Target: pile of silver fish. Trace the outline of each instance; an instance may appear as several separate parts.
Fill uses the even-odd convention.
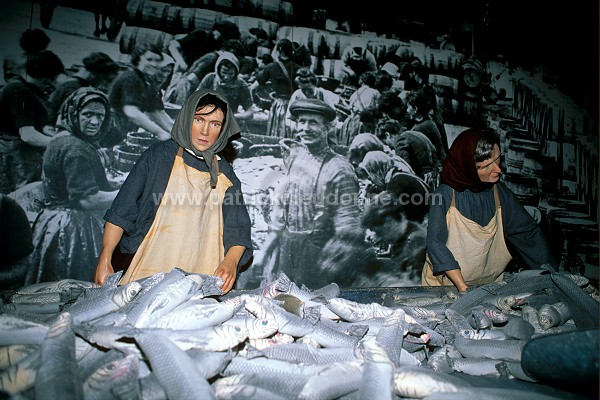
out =
[[[585,276],[531,269],[507,276],[503,282],[473,288],[463,294],[444,287],[409,296],[401,290],[387,292],[378,302],[363,303],[344,298],[337,283],[310,290],[293,282],[284,274],[252,291],[222,295],[219,287],[223,282],[219,277],[188,273],[177,268],[167,272],[118,286],[122,271],[110,276],[104,286],[70,279],[27,286],[6,295],[0,307],[0,388],[9,399],[79,399],[90,400],[113,399],[259,399],[264,400],[299,399],[564,399],[564,391],[537,393],[513,387],[475,385],[465,376],[537,382],[534,375],[525,371],[522,355],[527,344],[538,337],[598,328],[598,291]]]

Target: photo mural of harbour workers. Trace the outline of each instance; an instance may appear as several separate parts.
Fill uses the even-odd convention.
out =
[[[492,53],[481,56],[481,66],[469,59],[465,59],[466,53],[437,51],[443,49],[433,44],[408,39],[412,32],[406,32],[406,38],[399,36],[400,31],[390,31],[391,35],[384,37],[379,24],[375,23],[372,27],[358,26],[351,32],[332,32],[324,23],[325,29],[309,30],[271,28],[274,21],[267,17],[262,21],[257,18],[250,18],[246,20],[240,15],[236,20],[241,22],[232,31],[238,29],[244,36],[250,24],[258,23],[265,28],[266,36],[261,32],[262,39],[268,39],[268,45],[265,41],[257,50],[256,57],[264,58],[264,62],[273,61],[270,56],[277,56],[276,42],[282,39],[288,39],[292,44],[292,55],[294,60],[302,48],[304,55],[303,59],[307,59],[305,49],[309,50],[314,61],[311,68],[319,80],[317,87],[326,88],[333,91],[346,101],[350,98],[355,88],[342,84],[335,86],[339,82],[342,50],[349,46],[352,36],[362,40],[375,56],[377,61],[377,76],[375,88],[380,90],[380,97],[376,105],[366,108],[359,112],[360,127],[345,135],[340,135],[338,130],[335,135],[336,143],[328,143],[334,151],[345,157],[349,157],[348,148],[356,135],[367,133],[380,135],[375,122],[392,120],[400,122],[404,128],[413,128],[408,124],[403,124],[407,116],[402,100],[410,93],[419,89],[431,79],[429,86],[433,86],[440,96],[441,89],[444,99],[437,98],[438,104],[446,122],[447,136],[444,136],[438,124],[442,139],[450,140],[472,123],[468,115],[456,114],[469,107],[456,108],[457,100],[465,99],[467,89],[456,88],[454,84],[458,81],[462,84],[467,77],[474,88],[468,90],[479,95],[470,101],[480,104],[480,111],[485,112],[485,116],[495,120],[487,122],[503,123],[505,118],[514,122],[524,115],[515,116],[528,106],[528,100],[533,99],[530,91],[520,92],[518,88],[506,84],[513,78],[520,79],[522,71],[517,65],[522,60],[510,59],[510,69],[503,62],[504,58],[497,58]],[[103,37],[99,39],[93,36],[94,23],[88,10],[82,17],[78,10],[67,7],[57,7],[55,11],[55,20],[53,26],[44,30],[52,39],[49,49],[57,51],[66,67],[65,75],[71,75],[74,67],[93,51],[102,51],[118,62],[123,70],[136,68],[131,64],[131,50],[140,45],[140,42],[161,42],[161,55],[169,51],[166,47],[172,38],[167,36],[169,32],[165,29],[154,26],[153,35],[142,35],[148,30],[128,23],[121,32],[123,37],[130,37],[128,50],[123,52],[119,42],[111,42]],[[241,180],[248,183],[244,190],[246,196],[271,190],[280,181],[252,180],[262,168],[276,171],[277,179],[285,172],[281,149],[277,141],[281,136],[268,136],[267,121],[271,115],[270,108],[273,101],[269,95],[274,90],[269,90],[266,95],[254,96],[254,117],[247,124],[249,135],[242,135],[244,152],[237,152],[233,158],[225,158],[231,162]],[[174,79],[168,89],[174,89],[174,82],[192,82],[185,79],[185,73],[195,74],[193,90],[187,91],[180,101],[172,104],[182,105],[204,77],[215,72],[215,64],[220,52],[229,51],[237,56],[240,61],[240,70],[253,71],[243,60],[244,54],[232,48],[249,49],[253,47],[245,45],[254,41],[226,40],[222,36],[219,47],[199,46],[193,48],[203,54],[188,64],[188,69],[181,74],[180,80]],[[138,156],[148,145],[149,140],[138,141],[139,135],[135,135],[131,140],[127,137],[126,144],[115,149],[114,165],[123,173],[119,176],[123,179],[135,161],[131,156]],[[261,252],[264,237],[268,234],[268,226],[273,211],[269,207],[249,208],[250,215],[257,218],[253,222],[253,243]],[[12,39],[8,49],[2,54],[6,57],[21,54],[24,50],[19,44],[19,36],[31,22],[24,18],[23,28],[11,33],[9,29],[5,30],[6,37]],[[495,87],[499,89],[507,88],[507,95],[495,105],[488,103],[483,91],[477,88],[482,85]],[[412,156],[416,151],[415,147],[418,142],[407,140],[408,149],[401,149],[382,137],[384,144],[383,151],[390,155],[394,152],[397,156],[401,151]],[[543,109],[528,113],[529,120],[535,122],[536,134],[553,130],[550,125],[547,129],[544,122],[540,119]],[[169,114],[173,117],[176,110],[167,97],[163,95],[162,100]],[[214,39],[213,30],[214,26],[212,22],[199,34]],[[403,158],[411,166],[418,177],[426,178],[417,173],[417,162],[412,157]],[[259,66],[248,78],[240,73],[240,78],[254,80],[259,70],[263,70],[265,66]],[[31,203],[27,200],[23,203],[31,220],[34,211],[29,207]],[[493,76],[501,74],[501,79],[495,78],[490,85],[486,84],[488,72]],[[289,20],[294,28],[305,26],[299,19]],[[414,64],[427,68],[418,69],[423,72],[417,75],[415,71],[410,71]],[[531,84],[537,88],[537,83],[525,77],[522,83]],[[348,118],[343,121],[344,114],[338,109],[337,115],[341,122],[347,122]],[[447,77],[449,81],[433,79],[437,74]],[[503,138],[508,140],[509,130],[502,129]],[[173,34],[178,40],[190,32]],[[78,20],[87,16],[87,22],[82,26]],[[285,89],[290,93],[298,87],[289,88],[288,80]],[[574,173],[567,178],[574,180],[581,177]],[[128,132],[114,129],[124,137]],[[195,9],[196,14],[206,16],[201,10]],[[414,139],[415,130],[410,130],[410,138]],[[228,42],[239,43],[230,47],[226,47]],[[73,26],[64,24],[64,21],[73,21]],[[163,56],[159,65],[163,65],[167,58]],[[477,74],[480,74],[480,85],[477,87]],[[294,132],[285,132],[292,140]],[[193,73],[189,71],[192,65],[197,65]],[[593,197],[594,189],[585,191]],[[245,279],[240,279],[236,284],[243,285]],[[240,118],[239,122],[243,132],[246,132]],[[538,210],[545,216],[543,205]],[[135,123],[135,129],[141,131],[140,126]],[[431,62],[432,54],[435,59],[435,65]],[[573,200],[574,206],[579,207],[579,203]],[[390,127],[390,137],[398,137],[392,133]],[[379,167],[387,163],[374,163]],[[561,246],[556,246],[552,249],[558,249],[559,254]],[[33,27],[40,22],[33,20]],[[169,11],[175,11],[175,7],[169,7]],[[82,28],[75,32],[70,28]],[[583,87],[573,89],[580,90],[588,90]],[[324,67],[325,58],[329,68]],[[261,86],[270,88],[271,81],[267,85]],[[573,192],[569,192],[574,197],[579,197]],[[515,98],[511,108],[511,97]],[[511,187],[506,174],[507,185]],[[377,251],[382,252],[378,243]],[[585,206],[593,205],[593,200]],[[240,286],[241,290],[250,286]],[[136,150],[129,154],[128,149]],[[226,95],[231,103],[233,99]],[[549,107],[556,112],[557,108]],[[182,46],[181,52],[186,53]],[[141,18],[135,18],[138,23]],[[255,56],[251,53],[245,56]],[[67,61],[72,67],[67,67]],[[502,145],[507,145],[505,139]],[[359,160],[364,160],[364,154]],[[556,223],[553,228],[558,229]],[[253,273],[251,267],[248,272]],[[175,73],[172,78],[177,78]]]
[[[60,108],[64,100],[72,93],[80,87],[94,87],[106,93],[108,93],[112,83],[120,71],[120,65],[104,52],[92,52],[82,59],[81,65],[56,87],[49,97],[49,101],[51,108],[51,122],[55,123]]]
[[[191,93],[197,90],[202,79],[208,74],[214,72],[216,63],[223,51],[231,52],[240,60],[244,59],[245,51],[242,42],[238,39],[230,39],[219,42],[219,47],[202,55],[183,73],[175,72],[167,86],[163,95],[163,101],[171,104],[182,105],[187,99]],[[241,70],[241,62],[240,64],[240,72]]]
[[[447,152],[442,135],[437,126],[429,114],[432,109],[432,104],[426,93],[421,90],[416,90],[409,93],[406,99],[407,106],[406,111],[410,119],[410,130],[421,132],[430,139],[436,150],[438,160],[444,160]]]
[[[42,158],[44,151],[56,133],[55,127],[48,110],[48,96],[55,88],[60,75],[64,73],[64,65],[58,56],[53,52],[46,50],[30,57],[27,61],[25,69],[25,76],[11,78],[0,92],[0,185],[0,191],[7,194],[27,184],[41,179],[42,165]]]
[[[407,93],[415,92],[419,93],[419,96],[424,96],[427,101],[428,114],[437,127],[441,135],[444,152],[448,151],[449,147],[443,112],[448,112],[448,110],[443,110],[438,107],[436,91],[430,82],[430,74],[434,72],[417,58],[408,63],[403,67],[402,72],[405,77],[403,88]]]
[[[354,87],[355,89],[359,87],[359,78],[364,72],[369,71],[377,72],[378,68],[377,60],[374,55],[367,47],[366,39],[362,37],[353,37],[349,46],[345,47],[341,54],[340,58],[343,66],[344,75],[341,81],[342,84]]]
[[[182,73],[191,72],[190,69],[195,62],[202,56],[221,48],[223,43],[228,40],[239,40],[241,36],[238,26],[229,21],[217,21],[214,25],[212,31],[208,31],[205,29],[197,29],[180,38],[173,39],[168,46],[168,50],[170,54],[174,59],[176,63],[175,72]],[[203,75],[197,78],[202,79]]]
[[[521,204],[515,194],[500,180],[501,170],[500,138],[497,132],[490,128],[470,128],[458,134],[443,164],[440,187],[435,191],[442,196],[441,202],[432,203],[429,209],[427,239],[427,258],[422,271],[422,286],[454,286],[461,292],[466,291],[470,286],[502,281],[506,266],[513,257],[506,246],[508,241],[513,245],[531,269],[545,268],[556,272],[558,266],[552,256],[544,234],[534,219]]]
[[[392,152],[402,159],[411,166],[412,170],[417,176],[425,181],[431,190],[435,190],[439,184],[439,174],[441,170],[441,161],[437,157],[437,150],[429,138],[421,132],[406,129],[401,123],[396,120],[389,118],[384,118],[379,121],[376,130],[377,137],[390,148]]]
[[[50,43],[50,39],[44,31],[36,28],[37,29],[26,29],[21,35],[19,39],[19,47],[15,54],[6,55],[3,61],[3,74],[4,80],[8,82],[10,79],[15,77],[20,78],[24,77],[26,62],[32,55],[37,54],[47,49]]]
[[[302,67],[293,60],[293,43],[288,39],[280,39],[277,43],[276,48],[277,52],[274,62],[267,64],[257,73],[255,84],[260,86],[269,85],[272,91],[271,96],[273,100],[270,107],[266,131],[266,135],[282,138],[291,138],[292,134],[286,124],[286,115],[291,95],[297,88],[294,81],[296,73]]]
[[[279,272],[283,272],[299,285],[305,284],[309,287],[319,287],[336,281],[343,285],[349,272],[342,261],[325,266],[324,259],[356,245],[358,250],[364,242],[364,230],[360,225],[360,212],[357,200],[359,188],[356,173],[347,158],[334,152],[327,144],[327,135],[336,116],[335,110],[326,103],[317,99],[300,99],[290,105],[290,112],[295,121],[296,140],[282,140],[282,147],[290,154],[284,157],[286,175],[279,190],[275,194],[277,198],[273,212],[274,216],[269,225],[269,233],[262,247],[262,251],[255,259],[253,265],[256,272],[261,271],[264,280],[275,279]],[[351,251],[343,255],[351,257]]]
[[[118,187],[107,179],[106,171],[109,161],[100,144],[101,138],[109,132],[111,114],[109,101],[104,92],[92,87],[84,87],[78,89],[68,96],[59,110],[57,126],[58,133],[47,147],[43,157],[43,168],[42,185],[44,196],[44,205],[33,224],[33,240],[35,248],[30,258],[30,266],[27,273],[26,284],[34,284],[69,279],[91,281],[94,276],[95,267],[102,245],[103,221],[102,216],[117,194]]]
[[[361,220],[362,225],[367,231],[367,241],[376,247],[376,257],[366,260],[368,267],[362,267],[362,273],[358,274],[354,282],[354,287],[401,287],[418,285],[426,255],[427,219],[429,204],[432,200],[431,191],[427,184],[413,173],[402,171],[392,170],[390,176],[386,178],[385,189],[375,195],[366,205]]]
[[[163,271],[167,272],[177,267],[189,272],[214,275],[223,278],[222,292],[226,293],[232,288],[237,278],[238,268],[246,264],[252,258],[251,221],[245,204],[240,181],[229,163],[216,154],[223,150],[232,136],[241,132],[227,99],[220,92],[201,88],[193,93],[177,115],[170,139],[153,144],[142,154],[127,177],[113,203],[106,213],[102,252],[99,256],[94,281],[103,285],[108,276],[114,273],[113,254],[118,244],[122,260],[130,261],[120,283],[125,283]]]
[[[381,94],[375,87],[377,76],[373,71],[365,71],[359,78],[360,85],[356,91],[351,94],[346,106],[348,110],[348,114],[341,123],[335,134],[335,141],[340,146],[349,146],[355,136],[362,132],[368,132],[364,127],[360,119],[361,112],[368,110],[376,110],[378,105],[378,100]]]
[[[234,117],[241,125],[244,120],[252,119],[254,114],[252,97],[249,86],[239,75],[240,69],[240,63],[235,54],[222,50],[215,64],[215,70],[204,77],[199,85],[198,89],[210,89],[222,93],[228,100]]]
[[[325,88],[317,86],[318,82],[317,75],[307,67],[301,67],[296,73],[294,81],[298,88],[292,94],[290,98],[289,105],[300,99],[312,98],[324,101],[326,103],[335,110],[337,105],[340,101],[340,96],[337,94]],[[288,104],[288,109],[286,113],[286,123],[291,131],[293,123]],[[337,116],[332,123],[336,126],[338,121]]]
[[[161,68],[163,60],[163,52],[158,46],[146,43],[141,43],[132,50],[131,57],[132,68],[119,74],[112,84],[109,93],[109,97],[112,108],[114,121],[114,128],[123,135],[121,140],[124,140],[128,132],[136,132],[140,128],[152,134],[156,139],[165,140],[170,139],[170,132],[173,125],[173,120],[166,112],[158,86],[157,77],[162,73]]]

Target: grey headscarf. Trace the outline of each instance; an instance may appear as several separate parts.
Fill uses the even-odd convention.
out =
[[[215,188],[217,181],[217,163],[216,154],[225,148],[229,139],[241,131],[239,126],[234,116],[235,110],[232,109],[228,100],[223,94],[209,89],[199,89],[190,95],[184,103],[174,122],[171,134],[172,139],[182,147],[191,151],[196,155],[203,157],[209,168],[211,188]],[[202,152],[195,149],[192,143],[191,136],[192,124],[197,104],[201,98],[208,94],[212,94],[225,102],[228,108],[226,118],[220,134],[217,140],[210,148]]]

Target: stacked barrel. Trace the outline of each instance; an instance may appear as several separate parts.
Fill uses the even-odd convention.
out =
[[[262,28],[273,40],[280,23],[288,23],[293,15],[293,8],[291,3],[279,0],[246,0],[215,1],[211,0],[201,1],[177,1],[163,2],[147,0],[129,0],[126,10],[125,25],[119,43],[121,53],[129,55],[137,43],[149,42],[157,45],[166,50],[170,41],[178,35],[182,36],[194,30],[203,30],[210,31],[216,22],[223,20],[228,20],[236,23],[242,32],[255,28]]]

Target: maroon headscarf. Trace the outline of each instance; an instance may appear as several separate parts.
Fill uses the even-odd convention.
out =
[[[441,183],[447,184],[455,190],[461,192],[467,189],[473,192],[480,192],[490,188],[494,184],[480,181],[477,171],[474,158],[476,147],[482,133],[482,129],[469,128],[458,135],[453,142],[443,163],[441,175]]]

